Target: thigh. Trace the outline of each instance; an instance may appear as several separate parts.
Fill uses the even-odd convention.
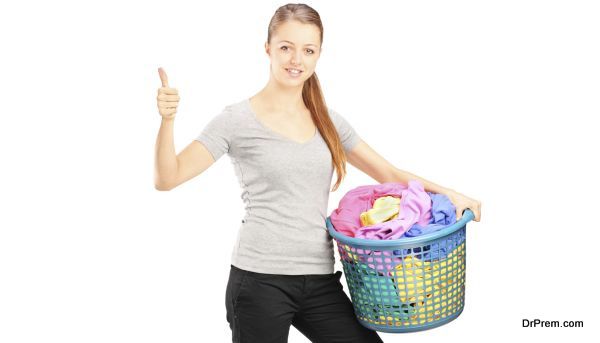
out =
[[[232,331],[232,342],[240,342],[239,334],[239,330],[238,317],[234,310],[234,306],[237,300],[241,286],[243,282],[246,275],[246,271],[231,265],[228,282],[227,281],[225,301],[226,309],[226,318]]]
[[[312,280],[310,290],[301,303],[301,307],[291,323],[301,332],[314,343],[349,343],[353,342],[368,343],[376,343],[383,342],[377,333],[361,325],[355,315],[352,303],[344,291],[340,279],[342,272],[338,271],[330,276]]]
[[[228,320],[232,330],[233,342],[287,343],[291,321],[298,307],[296,303],[294,294],[295,286],[289,280],[276,275],[256,273],[242,270],[232,265],[233,278],[230,277],[232,286],[226,291],[229,295],[228,300]]]

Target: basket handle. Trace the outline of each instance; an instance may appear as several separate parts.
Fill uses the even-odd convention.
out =
[[[461,219],[457,222],[464,222],[465,224],[470,221],[474,219],[474,214],[471,210],[467,208],[468,209],[463,210]]]

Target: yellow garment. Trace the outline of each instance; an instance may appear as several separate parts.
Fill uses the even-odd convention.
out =
[[[460,308],[464,282],[464,241],[443,260],[431,262],[423,261],[412,256],[406,256],[401,264],[397,265],[392,273],[392,277],[402,303],[408,304],[410,311],[406,317],[379,316],[380,321],[375,321],[369,318],[361,319],[377,324],[401,326],[421,324],[441,319],[453,314]]]
[[[449,285],[457,281],[457,276],[460,271],[464,270],[463,260],[464,243],[461,243],[456,249],[448,254],[447,258],[440,261],[430,262],[420,260],[411,256],[406,256],[401,264],[398,264],[392,274],[396,278],[395,282],[398,286],[399,295],[402,302],[407,302],[413,300],[416,294],[419,300],[424,300],[423,296],[418,294],[426,294],[427,298],[431,295],[436,296],[441,293],[445,293]]]
[[[371,210],[361,213],[360,218],[362,226],[367,226],[385,222],[385,221],[397,218],[400,210],[399,203],[400,205],[400,198],[395,197],[391,196],[384,196],[376,199]]]

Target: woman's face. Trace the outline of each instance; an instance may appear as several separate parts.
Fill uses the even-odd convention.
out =
[[[271,60],[271,72],[274,78],[280,82],[287,85],[301,85],[311,76],[315,69],[320,53],[320,32],[317,26],[312,24],[305,24],[292,20],[281,25],[273,35],[270,42],[265,43],[265,49]],[[291,69],[300,70],[298,75],[287,69]]]

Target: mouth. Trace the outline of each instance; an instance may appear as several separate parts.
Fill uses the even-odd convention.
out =
[[[286,72],[287,70],[288,75],[293,76],[291,77],[296,77],[302,74],[303,72],[303,71],[298,69],[292,68],[285,68]]]

